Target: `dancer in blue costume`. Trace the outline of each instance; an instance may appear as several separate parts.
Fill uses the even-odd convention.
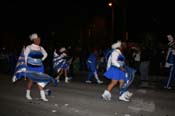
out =
[[[107,88],[102,95],[102,97],[106,100],[111,100],[111,92],[113,88],[118,84],[116,83],[119,83],[120,91],[121,89],[119,99],[120,100],[128,102],[130,100],[125,96],[127,95],[122,93],[124,93],[128,90],[127,89],[123,89],[121,88],[125,88],[124,85],[124,83],[128,80],[126,76],[127,72],[126,74],[126,69],[124,68],[125,62],[124,64],[125,58],[122,53],[123,46],[122,48],[122,43],[123,42],[119,41],[111,46],[113,50],[111,54],[108,59],[107,66],[107,70],[104,74],[105,77],[109,79],[111,79],[111,83],[109,84]]]
[[[170,69],[169,77],[167,81],[166,82],[165,88],[170,89],[172,89],[172,85],[175,80],[175,42],[173,36],[171,34],[167,35],[167,37],[169,42],[168,45],[169,46],[167,55],[166,60],[166,62],[165,67]]]
[[[61,75],[64,73],[65,79],[65,83],[69,83],[69,80],[68,73],[71,61],[72,60],[68,60],[69,57],[68,56],[66,52],[67,52],[66,48],[62,47],[61,49],[60,47],[58,54],[56,50],[54,51],[53,66],[54,69],[57,74],[58,74],[56,78],[57,82],[61,81],[60,80]]]
[[[50,76],[44,73],[44,67],[42,62],[46,59],[47,55],[47,53],[41,45],[40,47],[40,37],[36,34],[32,34],[30,37],[31,41],[33,41],[33,44],[27,46],[25,50],[24,48],[18,60],[18,62],[16,66],[15,75],[14,73],[13,80],[11,81],[15,82],[20,79],[24,77],[28,80],[26,93],[26,97],[28,100],[32,100],[31,93],[30,95],[33,82],[36,82],[38,86],[39,92],[40,90],[41,100],[45,101],[49,101],[48,100],[45,95],[45,93],[43,89],[51,80],[53,83],[55,87],[56,85],[56,80]]]
[[[136,70],[135,69],[128,66],[123,62],[120,62],[120,64],[124,66],[126,70],[126,80],[125,80],[123,85],[120,90],[120,95],[124,94],[125,98],[130,99],[133,94],[134,93],[129,92],[128,90],[132,83],[133,83],[135,76]],[[104,55],[106,63],[108,62],[108,58],[109,58],[114,49],[107,49],[104,53]]]
[[[93,50],[93,51],[89,56],[86,63],[89,71],[88,76],[85,82],[88,83],[92,83],[91,78],[94,76],[97,81],[98,84],[102,84],[104,82],[100,80],[97,73],[97,69],[96,66],[97,68],[96,59],[98,52],[97,50]]]

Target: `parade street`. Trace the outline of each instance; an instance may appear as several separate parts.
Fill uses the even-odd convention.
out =
[[[3,74],[5,75],[0,75],[0,116],[175,116],[175,90],[168,90],[156,88],[145,88],[133,87],[129,90],[134,93],[134,94],[130,102],[124,102],[118,100],[118,88],[115,88],[112,92],[112,101],[105,101],[101,98],[101,94],[102,94],[107,85],[108,84],[102,84],[100,85],[95,83],[91,84],[86,84],[80,81],[72,81],[71,83],[67,84],[62,81],[59,83],[57,87],[53,87],[50,83],[46,88],[50,88],[52,92],[51,95],[47,97],[49,101],[47,102],[41,101],[39,97],[39,93],[35,84],[32,89],[31,94],[34,100],[26,100],[25,96],[26,86],[26,81],[24,80],[19,81],[13,84],[11,80],[11,76]]]

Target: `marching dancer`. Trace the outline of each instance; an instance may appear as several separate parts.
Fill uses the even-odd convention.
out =
[[[93,53],[90,54],[88,58],[86,64],[87,62],[87,65],[89,72],[88,76],[85,82],[88,83],[92,83],[91,78],[94,76],[97,81],[98,84],[102,84],[104,82],[100,80],[97,73],[96,60],[97,55],[98,51],[96,50],[94,50]]]
[[[168,45],[169,46],[167,54],[165,67],[170,69],[169,77],[166,84],[165,88],[171,89],[172,88],[172,84],[174,80],[175,82],[175,42],[173,36],[171,34],[167,35],[167,37],[169,42]]]
[[[57,82],[61,81],[60,80],[61,75],[64,73],[65,79],[65,83],[69,83],[69,79],[68,74],[70,64],[72,60],[70,59],[68,60],[69,57],[68,56],[66,52],[67,52],[66,49],[67,48],[62,47],[61,49],[60,47],[58,54],[56,50],[54,51],[53,66],[53,67],[57,74],[58,74],[56,78]]]
[[[132,68],[128,66],[123,62],[123,66],[125,67],[126,71],[126,80],[125,80],[123,85],[120,90],[120,95],[124,94],[125,98],[130,99],[132,96],[134,94],[129,91],[128,90],[130,86],[131,86],[133,82],[135,77],[136,69]],[[108,59],[113,51],[114,50],[116,49],[111,48],[113,49],[108,49],[104,51],[104,55],[106,63],[108,62]]]
[[[126,71],[124,67],[124,62],[125,58],[122,53],[123,46],[122,48],[122,43],[123,42],[119,41],[111,46],[113,50],[111,54],[108,59],[107,67],[107,71],[104,74],[105,77],[109,79],[111,79],[111,83],[109,84],[107,88],[102,95],[103,99],[107,100],[111,100],[112,95],[111,94],[112,89],[117,85],[118,82],[119,84],[120,90],[123,86],[125,81],[127,81],[126,76],[126,72],[124,71]],[[126,98],[126,94],[123,94],[120,92],[121,93],[119,97],[119,101],[120,100],[128,102],[130,100]]]
[[[31,93],[31,89],[33,85],[33,82],[36,82],[38,86],[38,88],[40,92],[41,100],[45,101],[49,101],[48,100],[45,95],[45,93],[43,89],[47,84],[51,81],[56,85],[54,78],[44,73],[44,67],[43,62],[46,58],[47,57],[47,53],[41,45],[40,47],[40,41],[41,43],[40,37],[35,33],[31,35],[30,38],[33,43],[33,44],[27,46],[25,50],[24,48],[18,60],[15,73],[13,77],[13,82],[15,82],[17,80],[23,78],[21,77],[26,77],[28,82],[27,84],[26,97],[28,100],[32,100]]]

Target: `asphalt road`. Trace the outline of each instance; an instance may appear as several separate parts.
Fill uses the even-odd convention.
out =
[[[112,92],[112,101],[105,101],[101,98],[101,94],[102,94],[107,85],[105,84],[100,85],[95,83],[91,84],[86,84],[80,81],[73,81],[69,84],[65,84],[62,80],[57,87],[53,87],[50,83],[46,88],[51,89],[52,93],[51,95],[46,97],[50,100],[47,102],[40,101],[39,97],[39,93],[36,85],[33,86],[32,93],[33,100],[29,101],[25,99],[25,90],[26,82],[25,80],[21,80],[13,84],[11,81],[11,76],[7,75],[0,75],[0,116],[175,116],[175,90],[168,90],[157,88],[147,88],[133,87],[129,90],[134,93],[134,94],[130,102],[123,102],[118,100],[118,88],[115,88]]]

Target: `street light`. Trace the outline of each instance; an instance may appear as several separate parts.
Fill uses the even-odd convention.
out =
[[[110,2],[109,1],[108,6],[112,7],[112,2]]]

